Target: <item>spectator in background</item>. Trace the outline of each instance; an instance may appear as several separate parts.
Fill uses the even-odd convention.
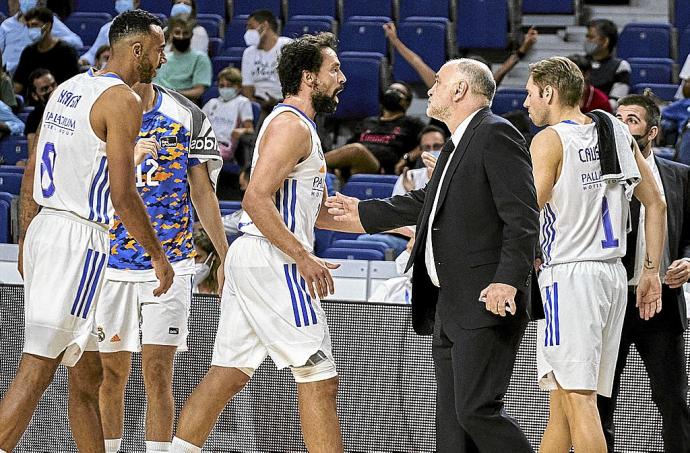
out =
[[[269,112],[283,97],[282,91],[277,72],[277,62],[283,46],[293,40],[286,37],[280,37],[277,32],[278,28],[277,20],[269,10],[257,10],[252,13],[247,20],[247,29],[244,36],[245,43],[248,47],[244,50],[241,66],[242,74],[242,94],[249,99],[260,103],[264,112]]]
[[[585,82],[582,98],[580,104],[580,108],[583,113],[587,113],[597,109],[603,110],[607,112],[612,113],[611,105],[608,96],[602,91],[591,84],[590,79],[592,67],[591,61],[587,57],[580,55],[574,54],[567,57],[571,61],[576,64],[583,74]]]
[[[208,235],[202,227],[194,232],[193,238],[196,251],[195,262],[195,272],[193,280],[193,293],[212,294],[217,295],[219,290],[218,285],[217,271],[221,263],[221,261]]]
[[[241,135],[254,133],[253,122],[253,114],[251,102],[244,96],[240,94],[242,82],[241,72],[235,68],[227,67],[218,74],[219,97],[209,100],[202,109],[209,119],[215,132],[223,160],[231,160]]]
[[[103,69],[108,61],[111,55],[111,47],[108,45],[102,45],[96,53],[96,57],[95,66],[98,69]]]
[[[177,17],[189,21],[192,25],[192,37],[190,46],[192,50],[202,52],[207,54],[209,50],[209,37],[205,28],[196,22],[197,16],[197,9],[196,0],[173,0],[170,17]],[[172,51],[172,45],[168,35],[169,27],[164,30],[168,42],[166,46],[166,51]]]
[[[30,33],[35,44],[26,47],[22,53],[14,75],[15,93],[24,95],[28,86],[29,75],[36,69],[43,68],[49,69],[59,84],[79,73],[78,57],[76,51],[71,47],[52,35],[52,29],[54,17],[51,11],[46,8],[39,7],[30,11],[24,16]]]
[[[109,46],[109,32],[112,24],[111,20],[102,26],[95,40],[89,50],[80,57],[80,64],[84,66],[97,66],[97,54],[99,49],[103,46]],[[114,8],[117,14],[139,8],[140,4],[140,0],[114,0]]]
[[[430,88],[434,85],[435,79],[435,71],[427,65],[421,57],[405,45],[398,37],[396,28],[394,22],[383,25],[385,34],[391,45],[418,74],[426,86]],[[525,36],[518,49],[507,58],[497,70],[492,73],[497,86],[510,71],[531,49],[538,39],[538,33],[536,29],[530,28]],[[490,67],[490,64],[482,59],[478,59],[481,61]]]
[[[70,16],[74,9],[73,4],[73,0],[46,0],[46,7],[52,11],[59,18],[64,21]]]
[[[424,125],[419,119],[405,114],[411,103],[412,95],[411,88],[404,82],[396,81],[389,86],[383,94],[381,99],[382,111],[380,116],[365,118],[360,125],[356,125],[353,135],[344,146],[330,151],[325,154],[327,164],[329,168],[338,170],[342,179],[348,179],[348,174],[365,173],[399,174],[405,166],[412,166],[421,153],[418,149],[418,137]]]
[[[0,101],[3,102],[11,108],[13,109],[18,106],[16,95],[15,97],[13,82],[10,75],[6,71],[3,64],[1,53],[0,56]]]
[[[172,17],[168,23],[168,30],[171,38],[172,52],[166,52],[167,62],[159,70],[155,78],[154,82],[166,88],[173,89],[194,102],[199,100],[212,81],[212,65],[207,53],[200,52],[190,48],[193,28],[193,24],[187,20],[177,17]]]
[[[29,29],[26,23],[25,15],[32,9],[45,4],[44,0],[22,0],[20,3],[20,11],[13,16],[8,18],[0,24],[0,50],[4,62],[7,69],[10,74],[14,74],[23,50],[28,46],[35,42],[31,39]],[[52,35],[71,47],[75,48],[79,48],[83,46],[81,38],[70,30],[59,18],[55,17],[52,22]]]
[[[46,104],[50,96],[57,86],[57,82],[49,70],[40,68],[33,71],[29,76],[29,96],[30,102],[34,105],[34,109],[28,115],[24,132],[27,138],[28,149],[33,149],[34,142],[36,138],[36,134],[45,109]]]
[[[24,131],[24,123],[12,112],[11,108],[4,103],[0,101],[0,138],[10,135],[17,136],[23,135]]]
[[[587,32],[584,47],[585,52],[592,64],[592,70],[590,76],[590,83],[608,95],[612,111],[616,108],[617,100],[630,92],[630,76],[631,68],[628,62],[613,56],[614,51],[618,38],[617,26],[611,21],[606,19],[593,19],[587,25]]]

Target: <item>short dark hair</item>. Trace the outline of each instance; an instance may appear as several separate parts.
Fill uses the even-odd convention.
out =
[[[95,56],[95,59],[98,60],[103,53],[107,51],[111,50],[111,46],[106,44],[101,46],[97,49]]]
[[[411,103],[413,97],[413,93],[412,88],[409,84],[401,80],[395,80],[389,85],[397,84],[401,85],[405,87],[407,92],[408,93],[404,94],[404,98],[408,105]]]
[[[260,23],[264,22],[268,22],[270,27],[274,32],[278,32],[278,24],[276,18],[270,10],[265,9],[261,9],[252,12],[247,19],[253,19]]]
[[[323,62],[322,49],[329,48],[336,51],[337,47],[337,40],[333,34],[328,32],[322,32],[316,35],[306,34],[285,45],[282,49],[278,64],[278,74],[282,89],[283,96],[294,95],[298,93],[300,88],[302,77],[302,71],[318,73]]]
[[[48,69],[42,68],[37,68],[30,73],[28,77],[29,89],[30,94],[35,92],[35,90],[34,81],[39,78],[43,77],[43,76],[51,74],[51,73]]]
[[[618,33],[616,25],[610,20],[606,19],[594,19],[587,22],[587,27],[594,27],[600,35],[608,39],[608,49],[611,53],[615,47],[617,43],[618,37]]]
[[[429,133],[437,132],[438,133],[445,139],[445,133],[442,129],[437,126],[433,125],[426,125],[421,131],[418,135],[417,138],[417,143],[421,142],[421,138],[425,135]]]
[[[637,94],[630,94],[618,99],[618,106],[634,105],[642,107],[645,109],[645,118],[648,128],[655,126],[659,128],[660,122],[660,110],[657,104],[651,96],[644,94],[643,95]]]
[[[109,33],[109,37],[110,45],[113,46],[118,42],[123,39],[130,36],[150,33],[150,25],[162,26],[161,22],[157,17],[146,11],[139,9],[124,12],[118,15],[113,21]]]
[[[37,19],[45,24],[53,24],[54,20],[53,19],[53,14],[51,10],[45,7],[37,7],[28,11],[24,17],[25,21],[29,21],[35,19]]]
[[[584,56],[579,54],[573,54],[566,57],[570,60],[580,69],[583,74],[592,70],[592,65],[590,60]]]

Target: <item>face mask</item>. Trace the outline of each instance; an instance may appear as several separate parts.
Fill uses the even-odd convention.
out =
[[[244,40],[247,46],[258,46],[261,37],[259,31],[255,29],[247,29],[244,35]]]
[[[439,158],[441,152],[440,150],[438,151],[429,151],[430,154],[437,159]]]
[[[405,250],[399,254],[395,261],[396,269],[399,275],[411,277],[412,269],[411,267],[406,273],[405,270],[408,261],[410,257],[410,253],[406,250]]]
[[[118,14],[120,14],[124,12],[129,11],[134,9],[133,2],[133,0],[116,0],[115,5],[115,9]]]
[[[28,29],[28,31],[29,37],[32,43],[37,43],[35,42],[41,41],[40,40],[42,36],[42,31],[40,27],[33,27]]]
[[[19,5],[20,3],[20,9],[23,15],[24,15],[30,10],[36,7],[37,3],[38,0],[20,0]]]
[[[584,50],[586,54],[586,55],[591,56],[598,52],[600,49],[600,45],[597,43],[588,41],[584,41]]]
[[[633,135],[633,137],[638,145],[639,148],[641,152],[642,151],[646,148],[649,143],[649,140],[645,137],[647,137],[647,133],[646,133],[642,135]]]
[[[196,287],[205,280],[210,274],[211,268],[208,262],[212,256],[211,253],[203,263],[195,263],[195,272],[193,280],[193,286]]]
[[[180,15],[190,15],[192,12],[192,7],[189,5],[182,3],[177,3],[172,6],[170,16],[172,17]]]
[[[224,101],[228,101],[233,99],[238,95],[238,91],[237,88],[233,87],[225,87],[223,88],[219,88],[219,92],[220,96]]]
[[[389,111],[396,112],[404,112],[405,110],[402,105],[403,99],[403,94],[398,91],[394,89],[389,88],[384,92],[382,100],[382,104],[383,108]]]
[[[172,40],[172,44],[174,48],[181,52],[186,52],[190,47],[191,42],[191,38],[187,38],[183,39],[173,38]]]

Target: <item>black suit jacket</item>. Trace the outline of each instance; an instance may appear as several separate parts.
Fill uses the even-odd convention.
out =
[[[690,167],[655,156],[655,160],[663,186],[667,205],[667,227],[668,243],[671,262],[684,257],[690,257]],[[661,312],[648,321],[640,320],[637,309],[628,308],[629,321],[634,323],[636,328],[677,332],[687,328],[687,313],[684,293],[682,287],[673,289],[663,284],[662,289],[662,308]],[[628,272],[628,278],[632,278],[635,262],[634,258],[637,239],[637,227],[639,223],[639,211],[633,210],[633,230],[627,237],[629,254],[623,260]],[[635,300],[631,298],[627,303],[634,306]]]
[[[485,108],[480,110],[470,122],[450,161],[448,153],[441,153],[432,179],[425,188],[384,200],[368,200],[359,203],[359,215],[365,230],[370,234],[416,223],[417,236],[408,267],[414,262],[412,282],[412,303],[413,325],[418,334],[432,334],[437,304],[444,321],[469,329],[512,323],[525,316],[529,297],[529,284],[539,229],[539,217],[530,156],[523,137],[509,122]],[[478,300],[480,292],[492,282],[505,283],[517,288],[517,315],[503,318],[492,314]],[[439,199],[432,229],[434,257],[441,290],[431,283],[425,263],[428,222],[437,190]],[[442,186],[437,187],[446,162],[448,167]]]

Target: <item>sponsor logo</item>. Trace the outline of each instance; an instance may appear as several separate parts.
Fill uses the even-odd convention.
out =
[[[172,147],[176,147],[178,143],[177,137],[175,136],[163,136],[165,137],[161,137],[160,141],[161,147],[166,147],[164,148]]]
[[[66,90],[62,90],[57,100],[57,102],[66,106],[72,108],[76,107],[80,100],[82,96],[80,95],[76,95],[71,92]]]
[[[110,342],[113,343],[120,342],[121,340],[121,339],[118,334],[116,334],[111,337]]]
[[[170,327],[169,330],[169,334],[174,335],[180,334],[179,333],[179,329],[175,327]]]

